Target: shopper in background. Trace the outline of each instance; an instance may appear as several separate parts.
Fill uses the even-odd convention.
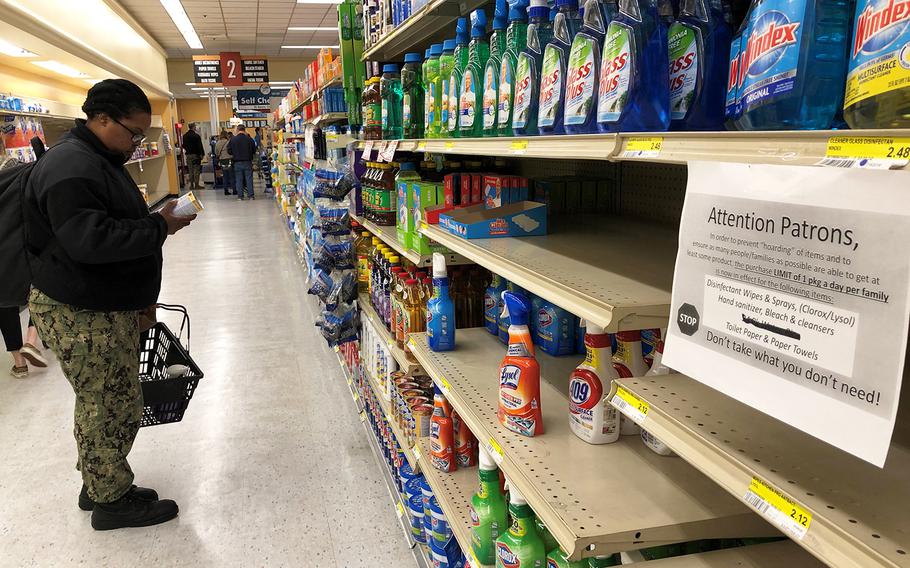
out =
[[[23,343],[22,329],[20,318],[20,309],[15,307],[2,307],[0,311],[0,334],[2,334],[7,351],[12,355],[14,363],[10,373],[15,378],[20,379],[28,377],[29,372],[28,363],[41,368],[47,367],[47,362],[38,348],[38,332],[30,319],[25,343]]]
[[[233,134],[226,130],[223,130],[216,145],[215,150],[216,159],[218,159],[222,172],[222,181],[225,195],[230,195],[232,190],[234,195],[237,195],[234,179],[234,174],[231,156],[228,150],[228,146]]]
[[[244,124],[237,127],[237,135],[232,138],[228,145],[228,151],[233,160],[236,190],[241,201],[245,199],[244,186],[246,187],[251,199],[255,199],[253,184],[253,178],[252,161],[256,154],[256,146],[254,140],[247,135]]]
[[[255,141],[257,151],[262,149],[262,136],[261,127],[256,127],[254,131],[254,143]]]
[[[188,130],[184,135],[182,140],[188,169],[190,189],[201,189],[200,183],[201,163],[205,153],[201,137],[196,131],[196,124],[191,122],[188,126]]]
[[[80,508],[93,511],[91,521],[95,530],[154,525],[171,519],[179,513],[175,501],[159,500],[156,491],[133,486],[134,475],[127,460],[137,433],[144,408],[139,376],[140,316],[153,317],[162,279],[162,247],[166,238],[188,225],[196,216],[176,216],[174,199],[156,213],[150,213],[141,193],[123,165],[145,139],[152,120],[149,100],[139,87],[125,79],[103,80],[92,87],[82,108],[89,120],[77,120],[75,127],[34,166],[26,186],[23,208],[33,278],[29,307],[39,333],[57,357],[75,393],[75,435],[83,487],[78,499]]]

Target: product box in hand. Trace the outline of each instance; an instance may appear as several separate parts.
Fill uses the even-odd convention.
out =
[[[174,212],[174,214],[182,216],[188,216],[195,215],[202,212],[204,208],[201,202],[196,197],[192,191],[191,191],[178,198]]]
[[[541,203],[529,201],[523,201],[488,210],[484,204],[453,210],[440,216],[439,225],[454,235],[468,239],[507,237],[541,236],[547,234],[547,206]]]

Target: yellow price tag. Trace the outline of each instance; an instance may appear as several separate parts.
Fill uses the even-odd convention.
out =
[[[618,387],[616,393],[611,400],[611,403],[630,419],[640,426],[644,421],[649,411],[649,404],[631,392],[622,387]]]
[[[491,437],[488,442],[488,446],[490,450],[491,455],[497,464],[501,464],[504,454],[503,450],[496,440]]]
[[[522,153],[526,151],[528,147],[528,140],[516,140],[511,142],[510,146],[512,151],[518,153]]]
[[[753,477],[744,497],[745,501],[771,522],[793,537],[801,540],[809,530],[812,519],[812,514],[797,503],[785,493],[769,483],[758,477]]]
[[[397,515],[399,518],[403,517],[404,513],[403,505],[399,502],[396,503]]]
[[[429,228],[429,224],[425,221],[421,221],[420,227],[422,230],[426,230]]]
[[[661,151],[664,137],[630,137],[626,142],[625,149],[622,155],[625,158],[635,158],[658,157]]]
[[[409,347],[414,348],[416,347],[416,344],[413,338],[411,337],[408,338],[408,343]]]
[[[455,142],[448,141],[450,142],[445,142],[445,150],[451,150],[455,148]]]
[[[416,460],[420,460],[421,456],[420,447],[415,445],[412,450],[414,456]]]
[[[829,138],[826,150],[826,158],[819,164],[840,167],[856,167],[885,169],[895,166],[902,166],[910,162],[910,138],[841,136]]]
[[[426,141],[419,141],[417,144],[416,148],[418,151],[422,151],[426,149],[427,144]]]
[[[440,386],[445,394],[448,394],[451,389],[450,385],[447,380],[443,377],[440,377],[439,380]]]
[[[365,422],[366,418],[366,416],[365,412],[362,411],[360,414],[360,420],[361,422]]]

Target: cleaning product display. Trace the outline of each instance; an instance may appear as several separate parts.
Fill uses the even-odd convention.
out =
[[[500,367],[498,417],[503,426],[524,436],[535,436],[544,434],[540,397],[540,368],[534,354],[534,346],[528,326],[528,315],[531,306],[527,297],[519,293],[506,291],[501,294],[506,305],[502,315],[509,317],[509,344],[507,353]]]
[[[433,274],[432,278],[433,294],[427,304],[427,319],[426,328],[430,347],[435,351],[449,351],[455,349],[456,333],[456,313],[455,306],[450,293],[450,285],[444,257],[438,253],[433,253]]]
[[[482,104],[482,136],[498,136],[499,85],[502,62],[506,50],[508,19],[508,10],[506,0],[496,0],[493,22],[493,29],[490,39],[490,56],[485,65],[483,73]]]
[[[490,49],[486,36],[486,15],[483,9],[478,9],[471,13],[471,40],[468,47],[468,61],[461,78],[461,85],[459,91],[458,116],[458,128],[460,137],[479,137],[483,135],[483,82],[485,66],[490,56]]]
[[[580,439],[592,444],[603,444],[617,441],[620,433],[620,422],[618,412],[604,400],[605,390],[618,375],[611,360],[612,356],[611,337],[600,327],[587,322],[584,342],[586,349],[585,359],[570,376],[569,385],[569,406],[570,428]]]
[[[464,73],[468,66],[469,56],[470,29],[467,18],[462,17],[458,19],[456,26],[455,48],[453,53],[454,65],[448,80],[447,97],[448,108],[447,113],[447,120],[444,130],[440,130],[440,135],[444,137],[460,137],[460,107],[462,82]]]
[[[553,24],[553,35],[544,50],[540,80],[540,91],[537,127],[541,134],[564,134],[564,118],[567,82],[566,77],[572,42],[581,25],[577,0],[557,0],[557,11]]]
[[[496,567],[516,566],[540,568],[544,568],[546,564],[546,552],[544,544],[537,532],[535,525],[535,514],[517,489],[510,487],[509,498],[509,513],[513,521],[508,530],[503,535],[496,539]]]
[[[481,447],[479,454],[479,486],[477,492],[471,497],[471,545],[474,557],[483,564],[492,566],[496,561],[496,542],[499,537],[506,532],[508,525],[508,510],[505,496],[501,493],[499,471],[488,451]]]
[[[616,11],[616,1],[586,0],[583,6],[584,15],[581,30],[573,39],[568,61],[566,95],[566,107],[564,115],[565,130],[569,133],[588,133],[597,131],[596,118],[596,105],[601,67],[600,63],[606,27],[611,21]]]
[[[455,61],[456,39],[448,39],[443,42],[443,49],[439,61],[439,72],[434,81],[434,88],[438,99],[434,125],[431,135],[426,136],[430,138],[448,137],[448,131],[450,100],[449,88],[452,72],[455,67]]]
[[[382,138],[386,140],[402,139],[403,133],[402,119],[403,103],[402,83],[398,64],[385,64],[383,68],[383,72],[380,82],[381,114],[381,120]]]
[[[496,119],[499,136],[511,136],[513,132],[512,128],[517,67],[519,55],[527,44],[528,17],[527,12],[527,0],[517,0],[514,4],[510,3],[508,18],[509,22],[506,37],[506,49],[502,57],[499,73],[499,82],[497,117]]]
[[[429,50],[429,56],[424,62],[425,74],[424,78],[425,102],[425,134],[427,138],[434,138],[439,135],[441,114],[441,106],[443,99],[440,86],[441,70],[440,62],[442,53],[442,44],[433,44]]]
[[[419,53],[410,53],[405,55],[405,64],[401,70],[402,88],[402,114],[403,138],[423,138],[424,132],[424,80],[421,70],[421,58]]]

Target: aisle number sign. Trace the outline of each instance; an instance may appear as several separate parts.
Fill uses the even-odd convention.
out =
[[[269,81],[268,64],[268,59],[261,56],[243,56],[238,52],[223,52],[218,55],[193,55],[194,76],[196,84],[207,86],[219,86],[236,87],[248,85],[258,86]]]
[[[664,354],[664,364],[763,412],[880,467],[885,464],[896,417],[906,349],[910,308],[910,199],[903,173],[875,170],[690,162],[687,192],[681,222],[671,306],[671,321]]]
[[[758,477],[753,477],[743,499],[769,521],[793,538],[800,540],[806,535],[810,527],[813,515],[785,493],[766,481]]]

